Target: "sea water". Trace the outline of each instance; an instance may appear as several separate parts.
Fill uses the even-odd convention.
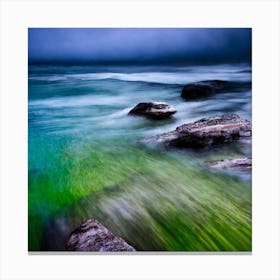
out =
[[[29,250],[66,250],[65,244],[71,231],[86,219],[95,218],[108,227],[112,232],[121,236],[138,250],[199,251],[248,251],[251,247],[251,175],[241,173],[209,171],[203,167],[204,161],[228,158],[251,156],[251,143],[237,143],[200,150],[154,148],[142,146],[138,141],[147,137],[174,130],[177,126],[203,118],[221,114],[234,113],[251,121],[251,66],[246,64],[195,66],[126,66],[54,65],[45,65],[29,65],[28,86],[28,114]],[[184,84],[211,79],[219,79],[234,82],[239,86],[202,100],[187,101],[179,97]],[[137,103],[151,101],[163,101],[175,107],[178,111],[172,118],[159,121],[128,115],[128,113]]]

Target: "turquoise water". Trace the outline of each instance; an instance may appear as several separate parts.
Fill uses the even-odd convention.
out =
[[[29,189],[29,250],[65,250],[65,242],[70,232],[84,220],[88,218],[96,218],[113,232],[123,237],[138,250],[199,251],[251,251],[251,174],[212,172],[203,167],[204,161],[240,156],[251,156],[251,145],[247,143],[236,143],[207,150],[167,150],[162,147],[144,147],[138,143],[143,138],[172,130],[181,124],[194,121],[201,118],[224,113],[236,113],[247,119],[251,120],[251,67],[245,64],[231,65],[197,66],[193,67],[141,67],[41,65],[29,65],[29,92],[28,106],[29,126],[28,149]],[[209,79],[223,79],[237,83],[238,87],[205,100],[186,102],[179,95],[185,83]],[[138,103],[144,101],[164,101],[175,107],[178,111],[170,120],[154,121],[128,115],[129,110]]]

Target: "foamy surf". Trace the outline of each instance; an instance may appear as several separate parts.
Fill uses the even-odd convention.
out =
[[[174,84],[183,85],[187,83],[196,82],[203,80],[216,79],[236,81],[250,81],[250,73],[244,74],[233,72],[227,73],[223,72],[215,73],[216,72],[210,73],[190,73],[192,74],[185,73],[163,72],[148,72],[146,73],[95,73],[75,74],[71,74],[65,75],[66,78],[71,79],[77,79],[87,81],[112,79],[116,80],[132,82],[144,82],[149,83],[170,84]]]

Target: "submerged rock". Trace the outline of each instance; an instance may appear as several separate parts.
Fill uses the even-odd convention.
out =
[[[120,251],[137,251],[133,247],[128,244],[121,238],[116,236],[112,233],[105,227],[96,220],[91,219],[86,221],[76,229],[72,232],[67,243],[67,249],[71,251],[102,251],[106,252],[115,251],[115,252]]]
[[[144,103],[140,103],[135,106],[129,113],[129,114],[136,115],[144,116],[149,118],[158,119],[163,119],[167,118],[176,113],[176,109],[166,103],[162,102],[146,102]]]
[[[207,162],[206,161],[205,166],[209,168],[222,169],[230,169],[242,171],[248,171],[250,172],[252,168],[252,159],[250,158],[235,158],[233,159],[227,159],[209,162]]]
[[[193,83],[188,84],[184,86],[181,95],[181,97],[188,100],[205,98],[213,94],[217,91],[224,89],[228,83],[227,81],[219,80],[207,80],[205,81],[204,81]]]
[[[215,145],[234,141],[235,140],[247,139],[251,137],[251,124],[249,120],[241,119],[238,115],[232,114],[224,115],[216,116],[208,118],[209,119],[204,118],[192,123],[184,124],[178,127],[173,131],[161,134],[146,140],[143,142],[151,142],[162,143],[170,145],[188,147],[202,147]]]

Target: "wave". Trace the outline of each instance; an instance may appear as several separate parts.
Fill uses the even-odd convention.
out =
[[[64,76],[70,79],[77,79],[86,81],[97,80],[104,80],[111,79],[123,81],[136,82],[156,83],[165,84],[174,84],[183,85],[187,83],[200,81],[205,80],[216,79],[236,81],[251,81],[251,76],[249,72],[248,75],[244,75],[244,73],[237,72],[233,73],[214,73],[216,72],[208,73],[185,73],[163,72],[147,72],[145,73],[97,73],[75,74],[69,74]]]
[[[52,82],[66,80],[67,78],[61,75],[49,75],[43,76],[39,75],[41,76],[30,76],[28,79],[32,81],[32,80],[35,81],[43,81]]]
[[[188,83],[214,79],[219,79],[231,81],[237,81],[242,82],[251,80],[251,68],[247,65],[214,65],[212,66],[180,67],[160,68],[149,69],[138,67],[138,69],[128,67],[121,69],[111,69],[110,73],[104,69],[96,73],[96,69],[80,68],[76,69],[76,72],[68,73],[66,68],[64,72],[48,74],[30,74],[29,80],[53,82],[66,80],[71,81],[91,81],[114,80],[132,82],[141,82],[150,83],[167,84],[182,85]]]
[[[39,99],[31,101],[29,101],[29,107],[38,108],[52,108],[75,107],[86,107],[95,105],[105,106],[109,106],[113,104],[114,106],[118,105],[122,105],[128,102],[129,98],[125,96],[119,97],[121,96],[114,96],[94,95],[82,95],[78,96],[56,97],[54,97],[46,99]]]

